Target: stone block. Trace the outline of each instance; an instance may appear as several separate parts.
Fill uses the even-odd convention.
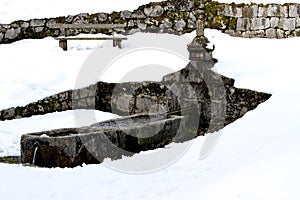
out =
[[[0,32],[0,43],[1,43],[4,37],[3,33]]]
[[[131,18],[131,14],[133,13],[127,10],[124,11],[121,11],[120,13],[120,17],[124,19],[126,19]]]
[[[258,9],[258,17],[267,17],[268,16],[267,13],[267,9],[265,7],[259,6]]]
[[[175,10],[178,11],[189,11],[193,8],[194,4],[194,0],[177,0],[174,2],[175,8]]]
[[[15,114],[15,109],[14,108],[11,108],[3,110],[1,114],[2,114],[2,118],[5,119],[13,119]]]
[[[298,8],[298,6],[296,5],[290,5],[289,8],[289,17],[299,17]]]
[[[102,22],[107,20],[108,18],[108,14],[104,13],[98,13],[98,17],[97,15],[98,21]]]
[[[182,31],[186,25],[186,22],[182,19],[180,20],[179,20],[175,23],[175,27],[176,31]]]
[[[172,28],[173,24],[172,21],[167,18],[165,18],[162,23],[161,27],[159,28],[163,28],[167,29]]]
[[[42,32],[44,28],[45,27],[35,27],[34,29],[36,33]]]
[[[271,28],[269,29],[267,29],[266,32],[266,37],[269,38],[276,38],[277,37],[276,30],[277,29]]]
[[[25,29],[29,27],[29,23],[25,21],[20,24],[21,28],[24,28]]]
[[[277,38],[282,39],[280,38],[285,38],[285,34],[283,30],[279,29],[277,29]]]
[[[300,17],[296,18],[296,27],[300,27],[300,18],[298,18]]]
[[[249,18],[256,17],[258,13],[258,6],[244,6],[242,9],[242,17],[247,18]]]
[[[137,10],[133,12],[131,16],[131,18],[136,18],[141,19],[146,18],[145,14],[141,11],[139,10]]]
[[[288,7],[286,6],[275,4],[270,4],[269,6],[268,4],[267,11],[267,15],[270,17],[288,17],[289,12],[288,11]]]
[[[226,16],[231,17],[242,17],[242,8],[228,5],[227,4],[224,8],[223,14]]]
[[[251,26],[251,20],[248,18],[238,18],[237,23],[237,30],[240,31],[249,30]]]
[[[281,18],[279,21],[279,26],[278,26],[279,28],[284,30],[289,31],[295,30],[296,26],[296,19],[294,18]]]
[[[34,27],[38,27],[45,26],[46,20],[38,19],[34,19],[30,21],[30,26]]]
[[[21,28],[11,28],[10,30],[9,28],[5,34],[5,38],[9,39],[13,39],[17,38],[21,31]]]
[[[161,16],[164,12],[163,8],[161,6],[157,5],[149,7],[145,7],[144,9],[144,12],[146,16],[151,17],[157,17]]]
[[[253,18],[251,21],[251,30],[261,30],[266,29],[270,27],[270,20],[267,18]]]
[[[146,24],[142,21],[141,20],[137,20],[137,24],[138,28],[144,31],[145,29],[146,31],[147,25],[148,24]]]
[[[275,17],[272,17],[270,20],[270,25],[273,29],[274,28],[278,27],[279,23],[279,18]]]

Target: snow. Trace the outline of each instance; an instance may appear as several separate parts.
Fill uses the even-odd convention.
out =
[[[242,118],[224,128],[221,132],[222,136],[210,155],[203,160],[199,160],[199,154],[206,137],[199,137],[190,143],[172,144],[164,149],[143,153],[116,161],[106,160],[104,164],[79,167],[72,169],[47,169],[14,165],[0,164],[0,199],[100,199],[201,199],[210,200],[219,199],[246,200],[250,199],[263,200],[299,199],[300,157],[299,115],[300,111],[299,74],[300,70],[298,65],[300,38],[278,39],[252,39],[234,38],[214,30],[205,30],[205,34],[216,47],[214,55],[219,61],[214,70],[236,80],[236,86],[271,93],[272,97],[253,111],[249,112]],[[123,75],[132,70],[133,64],[148,66],[154,61],[150,59],[152,54],[158,57],[154,64],[169,66],[171,72],[185,66],[185,60],[174,54],[152,49],[140,49],[145,45],[153,43],[163,43],[168,40],[175,41],[177,47],[187,53],[185,42],[193,37],[195,33],[180,36],[147,34],[130,35],[122,50],[112,48],[111,42],[83,41],[72,41],[69,46],[70,50],[65,52],[58,48],[57,41],[51,38],[39,40],[24,40],[8,45],[0,45],[1,64],[0,69],[0,109],[26,104],[48,96],[77,86],[77,77],[86,60],[95,50],[114,55],[127,52],[124,56],[112,63],[111,72],[107,71],[102,78],[112,81],[124,80]],[[22,119],[0,122],[0,156],[19,155],[19,140],[22,133],[46,130],[56,128],[80,126],[74,119],[74,110]],[[47,13],[42,4],[32,0],[32,4],[16,0],[0,2],[0,19],[7,21],[23,17],[37,17],[41,14],[50,15],[60,15],[62,11],[49,6]],[[175,150],[187,149],[183,155],[179,155],[175,162],[149,173],[121,173],[117,166],[129,166],[133,163],[143,165],[148,155],[156,155],[153,161],[158,162],[165,155],[171,155]],[[93,1],[95,6],[88,5],[80,6],[79,1],[74,2],[74,12],[95,12],[89,8],[99,11],[96,5],[99,1]],[[116,117],[108,113],[80,110],[82,116],[91,113],[100,121]],[[134,9],[141,1],[125,0],[131,3],[121,5],[118,9]],[[151,79],[160,77],[152,72],[139,77],[126,77],[124,78]],[[117,9],[117,3],[109,3],[110,9]],[[51,0],[51,5],[63,3]],[[83,84],[95,82],[97,77]],[[128,69],[124,70],[117,70],[121,67]],[[281,0],[274,1],[282,4]],[[36,10],[41,12],[31,12]]]

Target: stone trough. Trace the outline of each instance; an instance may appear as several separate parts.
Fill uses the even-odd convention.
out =
[[[61,129],[36,133],[24,134],[21,139],[21,159],[22,163],[27,163],[42,167],[74,167],[84,164],[97,164],[102,162],[105,158],[109,158],[113,160],[122,158],[122,156],[130,156],[139,152],[163,147],[171,142],[179,136],[184,126],[184,117],[173,115],[159,115],[139,114],[128,117],[120,118],[97,123],[87,127]]]

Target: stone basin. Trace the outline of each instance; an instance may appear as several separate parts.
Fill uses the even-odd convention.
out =
[[[122,158],[122,156],[130,156],[141,151],[151,150],[162,147],[170,143],[181,134],[184,124],[184,116],[168,115],[160,115],[138,114],[132,116],[114,119],[97,123],[90,126],[78,128],[70,128],[26,134],[21,136],[21,159],[22,163],[27,163],[42,167],[75,167],[84,164],[97,164],[102,162],[106,158],[110,158],[113,160]]]

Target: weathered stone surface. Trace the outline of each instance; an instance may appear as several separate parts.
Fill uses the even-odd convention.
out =
[[[21,28],[25,28],[25,29],[29,27],[29,22],[23,21],[25,22],[23,22],[20,24]]]
[[[160,28],[165,29],[173,28],[172,27],[173,25],[172,21],[167,18],[166,17],[163,21],[161,26],[160,27]]]
[[[176,139],[179,140],[179,136],[183,133],[184,128],[180,123],[184,121],[184,117],[178,116],[169,116],[169,117],[145,115],[137,115],[130,117],[106,121],[94,124],[88,127],[84,127],[76,129],[62,129],[37,133],[28,134],[21,136],[21,159],[22,163],[28,163],[42,167],[75,167],[84,164],[96,164],[100,163],[106,158],[110,158],[113,160],[120,159],[124,156],[130,156],[141,151],[149,150],[163,147]]]
[[[268,16],[267,11],[267,9],[263,6],[259,6],[258,9],[258,17],[267,17]]]
[[[98,13],[98,20],[101,22],[103,22],[107,20],[108,18],[108,14],[104,13]]]
[[[269,38],[276,38],[277,37],[276,30],[277,29],[271,28],[269,29],[267,29],[266,32],[266,37]]]
[[[279,22],[279,28],[283,29],[284,30],[291,31],[295,29],[296,25],[296,19],[294,18],[281,18]]]
[[[34,27],[38,27],[45,26],[46,20],[40,19],[34,19],[30,21],[30,26]]]
[[[157,5],[149,7],[145,7],[144,9],[144,12],[146,16],[153,17],[157,17],[161,16],[164,12],[163,8],[161,6]]]
[[[240,31],[249,30],[251,26],[251,22],[249,18],[238,18],[237,23],[237,30]]]
[[[242,12],[242,17],[247,18],[257,17],[258,13],[258,7],[257,5],[253,5],[251,6],[247,6],[243,7]]]
[[[175,10],[178,11],[190,11],[194,5],[194,0],[175,0]]]
[[[288,7],[286,6],[275,4],[270,4],[267,8],[267,15],[270,17],[288,17]]]
[[[4,37],[3,33],[0,32],[0,42],[2,42],[2,40]]]
[[[141,11],[140,10],[136,10],[132,13],[131,18],[135,18],[140,19],[146,18],[145,14]]]
[[[73,21],[74,24],[85,24],[89,23],[88,18],[88,13],[80,13],[82,14],[75,15]]]
[[[234,17],[242,17],[243,11],[242,13],[242,8],[238,7],[233,7],[229,5],[226,5],[224,9],[224,14],[225,16]]]
[[[251,24],[251,29],[254,30],[261,30],[266,29],[270,27],[270,22],[268,18],[253,18]]]
[[[285,34],[283,30],[279,29],[277,29],[277,38],[282,39],[280,38],[285,38]]]
[[[44,27],[35,27],[34,31],[35,29],[35,33],[36,31],[38,33],[43,31]]]
[[[133,13],[127,10],[124,11],[121,11],[120,13],[120,17],[125,19],[130,18],[131,18],[131,14]]]
[[[258,37],[262,38],[265,37],[265,31],[263,30],[258,30],[256,31],[246,31],[242,33],[242,36],[245,38],[253,38]]]
[[[175,30],[178,31],[182,31],[186,25],[186,22],[182,19],[180,20],[178,20],[175,24]]]
[[[296,27],[300,27],[300,18],[297,18],[296,21]]]
[[[9,39],[13,39],[17,38],[21,31],[21,28],[12,28],[8,30],[7,31],[5,34],[5,38]]]
[[[270,26],[273,28],[277,28],[279,24],[279,18],[275,17],[272,17],[270,20]]]
[[[290,5],[289,8],[289,17],[299,17],[300,11],[300,7],[296,5]]]
[[[146,31],[147,25],[147,24],[140,20],[137,20],[137,24],[138,28],[144,31],[145,29]]]
[[[1,113],[1,117],[4,119],[13,119],[15,114],[15,109],[14,108],[10,108],[8,109],[2,110]]]

